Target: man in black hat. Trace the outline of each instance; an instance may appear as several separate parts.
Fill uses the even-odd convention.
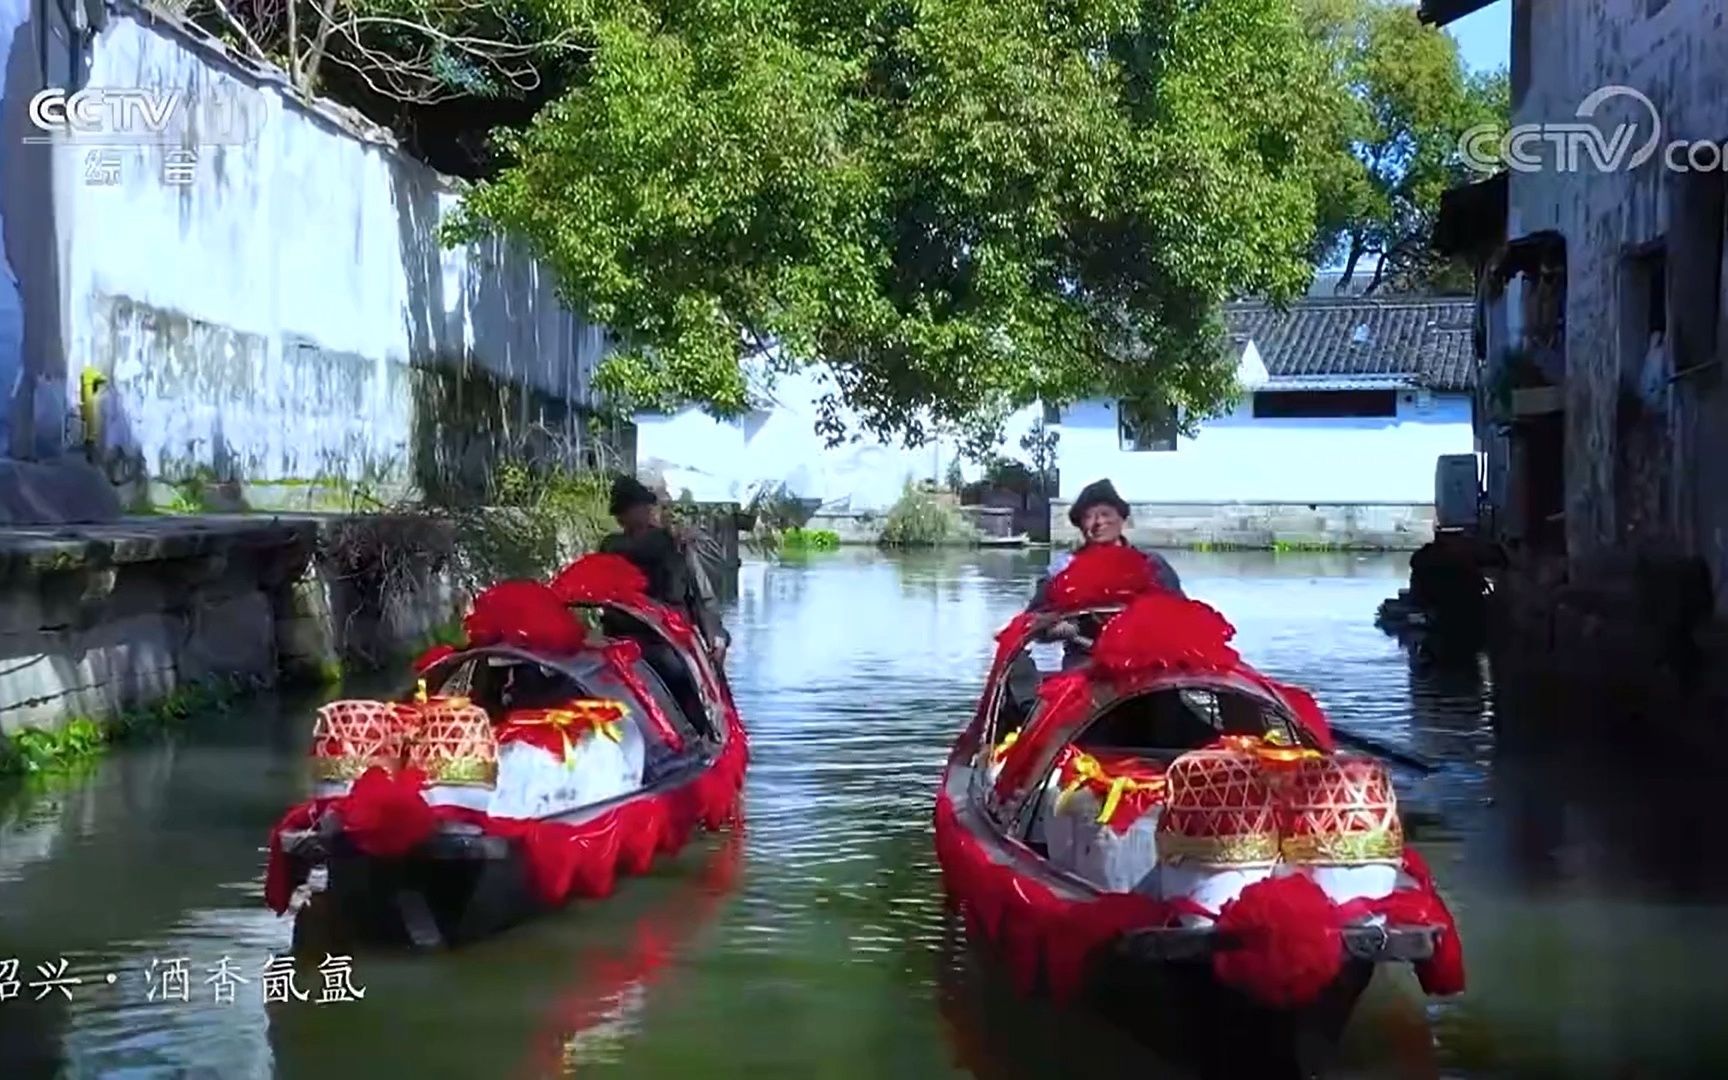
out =
[[[1082,490],[1070,509],[1069,518],[1083,536],[1083,548],[1098,545],[1130,546],[1122,534],[1131,510],[1107,478],[1088,485]],[[1051,626],[1045,639],[1065,641],[1065,666],[1082,658],[1085,654],[1077,645],[1077,639],[1083,638],[1083,629],[1076,622],[1065,620]],[[1185,595],[1177,572],[1162,555],[1152,551],[1140,551],[1151,565],[1154,578],[1161,586],[1179,595]],[[1073,555],[1064,553],[1053,558],[1045,575],[1039,582],[1029,607],[1034,610],[1044,606],[1050,581],[1067,566]]]
[[[609,509],[622,529],[602,539],[598,550],[627,557],[648,577],[650,597],[686,612],[701,632],[717,666],[723,663],[730,639],[715,610],[715,598],[707,576],[692,556],[687,544],[661,523],[659,500],[655,492],[632,476],[620,476],[613,485]]]

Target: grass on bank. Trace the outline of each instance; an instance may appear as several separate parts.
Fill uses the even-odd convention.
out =
[[[0,739],[0,778],[48,776],[76,773],[100,756],[108,746],[156,736],[178,727],[195,714],[224,707],[257,688],[251,681],[243,679],[221,679],[188,685],[147,706],[125,710],[109,718],[76,716],[54,729],[30,728]]]
[[[1268,544],[1251,544],[1229,541],[1198,540],[1183,545],[1188,551],[1201,552],[1269,551],[1275,553],[1331,553],[1344,552],[1352,549],[1343,544],[1335,542],[1276,540]]]

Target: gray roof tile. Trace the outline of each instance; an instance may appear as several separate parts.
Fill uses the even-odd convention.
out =
[[[1284,312],[1260,301],[1230,304],[1225,313],[1231,339],[1252,339],[1272,378],[1399,376],[1414,384],[1442,391],[1464,391],[1473,388],[1476,368],[1473,341],[1474,304],[1470,298],[1408,298],[1386,299],[1348,297],[1336,299],[1309,298],[1295,302]]]

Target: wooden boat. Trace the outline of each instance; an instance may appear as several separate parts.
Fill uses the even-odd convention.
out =
[[[337,701],[319,710],[311,755],[317,789],[312,798],[288,811],[272,832],[265,902],[280,914],[288,909],[297,890],[321,870],[324,912],[363,937],[434,946],[475,940],[579,897],[608,896],[618,875],[644,873],[656,858],[677,853],[699,827],[718,831],[737,821],[748,742],[729,689],[687,618],[647,597],[645,579],[628,561],[613,555],[590,555],[576,561],[550,583],[510,580],[482,592],[465,621],[466,643],[433,649],[416,661],[416,687],[394,701]]]
[[[1406,846],[1387,767],[1371,755],[1339,750],[1314,698],[1253,670],[1228,644],[1235,631],[1209,606],[1156,589],[1142,558],[1086,550],[1050,585],[1050,610],[1020,615],[1003,631],[976,715],[950,755],[935,811],[936,847],[945,885],[974,933],[1001,954],[1022,990],[1085,998],[1156,1038],[1160,1047],[1217,1076],[1303,1075],[1326,1058],[1377,964],[1410,963],[1429,994],[1452,994],[1463,989],[1462,957],[1455,926],[1420,857]],[[1029,646],[1060,619],[1098,629],[1089,659],[1041,679],[1030,667]]]

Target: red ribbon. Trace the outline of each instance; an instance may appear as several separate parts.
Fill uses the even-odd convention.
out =
[[[635,664],[641,661],[642,651],[639,643],[628,638],[609,642],[602,653],[608,665],[642,705],[654,729],[674,751],[682,750],[685,744],[682,736],[668,718],[659,703],[635,669]]]

